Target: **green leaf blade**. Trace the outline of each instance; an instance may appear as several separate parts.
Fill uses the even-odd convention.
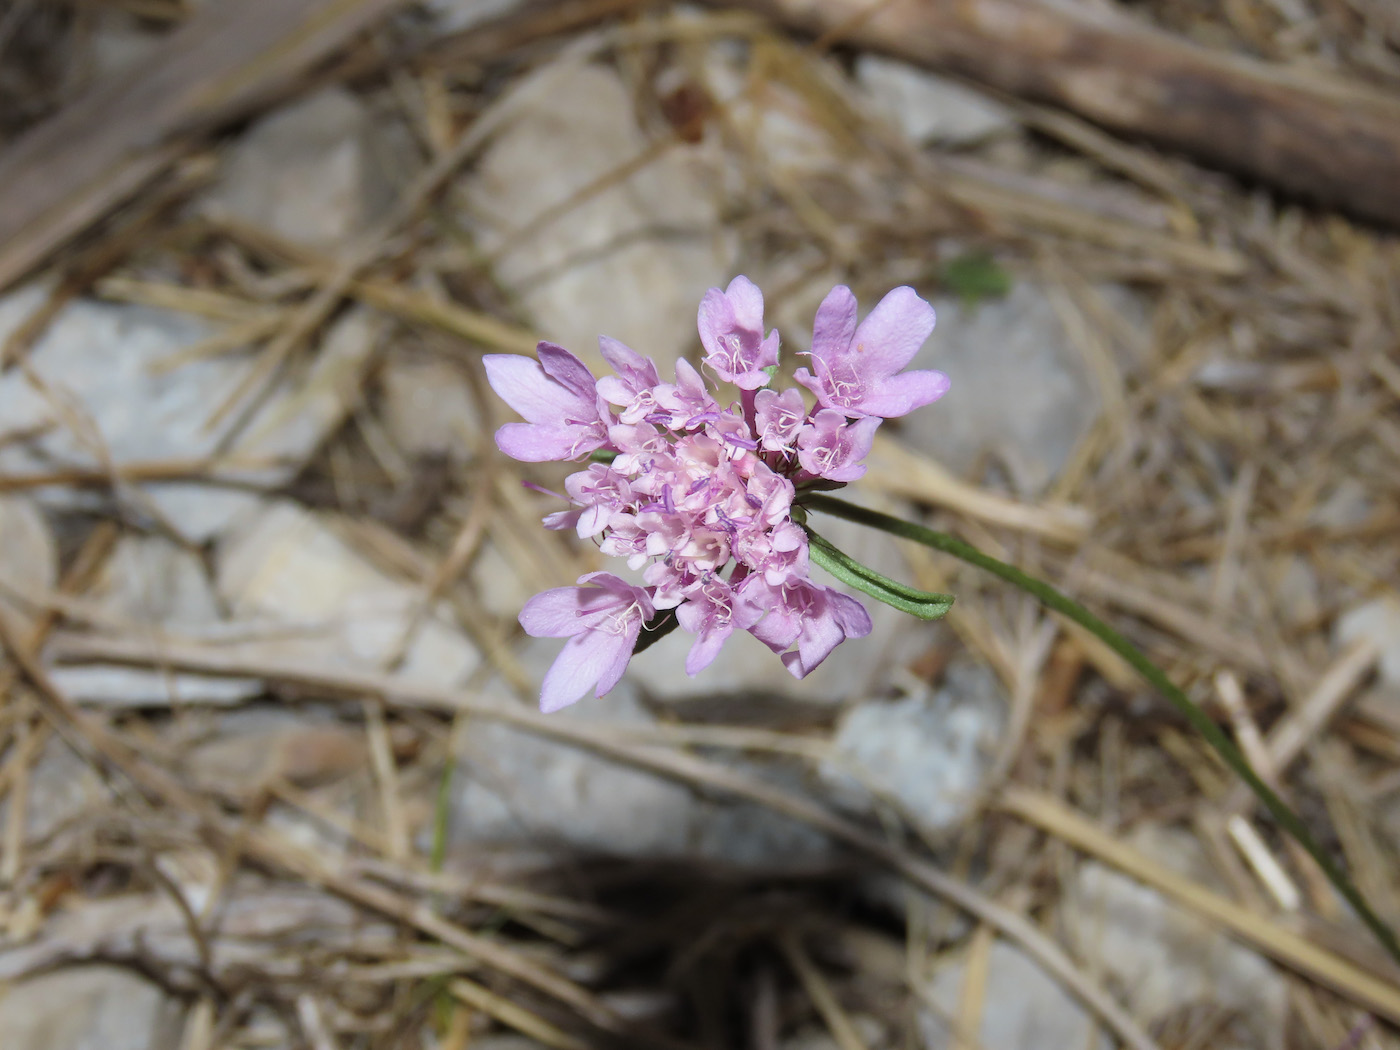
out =
[[[811,560],[841,582],[901,611],[927,621],[940,619],[948,613],[955,600],[953,595],[918,590],[884,576],[841,551],[811,529],[807,529]]]

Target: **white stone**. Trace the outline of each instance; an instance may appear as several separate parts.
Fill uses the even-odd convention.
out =
[[[224,163],[220,180],[200,205],[209,213],[241,220],[290,240],[318,247],[331,247],[348,239],[391,203],[391,191],[383,174],[377,170],[371,139],[375,129],[370,115],[358,98],[342,88],[334,87],[296,101],[261,119],[234,145]]]
[[[59,970],[20,981],[0,992],[0,1024],[5,1050],[151,1050],[179,1034],[179,1006],[156,985],[125,969],[104,965],[83,965]]]
[[[511,843],[643,859],[702,860],[733,868],[796,869],[829,856],[827,840],[810,829],[756,805],[704,799],[682,785],[575,749],[480,719],[464,738],[458,766],[460,782],[453,811],[453,841],[487,845]],[[655,722],[624,684],[602,698],[590,697],[554,716],[566,720],[646,725]],[[530,642],[522,662],[542,675],[556,647]],[[757,775],[781,776],[771,768]]]
[[[440,34],[461,33],[490,20],[504,16],[522,5],[522,0],[424,0],[423,6],[434,22],[434,29]]]
[[[901,420],[901,430],[908,444],[927,452],[955,471],[966,472],[986,453],[997,453],[1006,463],[1018,489],[1027,494],[1039,493],[1065,464],[1077,444],[1086,434],[1101,410],[1101,396],[1077,349],[1071,344],[1047,295],[1033,284],[1018,280],[1006,299],[982,301],[971,308],[952,298],[936,298],[937,327],[910,367],[939,369],[951,377],[951,391],[940,401]]]
[[[585,199],[522,239],[512,236],[538,217],[646,150],[650,142],[639,128],[627,90],[615,72],[594,64],[569,67],[547,66],[524,81],[496,105],[511,107],[512,116],[491,144],[465,188],[467,210],[483,251],[497,254],[493,273],[531,315],[540,333],[596,363],[598,335],[607,334],[658,360],[663,369],[696,343],[696,307],[707,288],[727,283],[733,253],[721,224],[715,195],[684,148],[669,149],[631,176]]]
[[[894,702],[871,700],[854,707],[841,718],[833,743],[834,758],[822,764],[821,776],[842,803],[861,812],[871,812],[879,796],[892,799],[927,835],[940,836],[958,827],[975,804],[1005,719],[1005,700],[990,670],[971,664],[950,667],[945,686],[937,691],[922,690]]]
[[[382,393],[381,412],[385,426],[401,451],[411,456],[444,456],[454,462],[464,462],[476,454],[481,428],[477,405],[463,370],[449,362],[433,358],[406,358],[397,356],[385,366],[380,377]]]
[[[970,145],[1014,127],[1014,117],[1007,108],[973,89],[901,61],[867,53],[856,59],[855,78],[869,98],[873,109],[917,144],[936,142],[954,145]]]
[[[1095,1039],[1095,1019],[1063,987],[1020,950],[999,940],[990,947],[984,1009],[976,1032],[979,1050],[1046,1050],[1050,1048],[1108,1048],[1113,1044],[1101,1034]],[[958,1017],[966,970],[966,958],[942,968],[933,978],[928,992],[939,1010],[924,1009],[919,1013],[923,1050],[949,1050],[965,1044],[956,1039],[951,1020]]]
[[[222,620],[214,593],[199,557],[162,537],[126,535],[119,540],[87,596],[103,626],[139,632],[144,628],[186,632],[218,623]],[[50,675],[66,696],[78,702],[115,706],[162,706],[182,704],[234,704],[263,692],[262,683],[255,679],[176,674],[137,668],[96,664],[53,668]]]
[[[1371,640],[1380,650],[1380,678],[1389,685],[1400,687],[1400,597],[1388,595],[1349,610],[1338,619],[1334,630],[1336,643],[1339,648],[1348,646],[1363,638]]]
[[[44,841],[73,821],[110,803],[110,796],[104,784],[93,768],[58,738],[50,737],[30,772],[25,813],[25,840],[32,844]],[[0,818],[8,820],[9,807],[13,804],[13,793],[0,800]]]
[[[41,431],[34,439],[0,445],[0,471],[44,471],[62,463],[98,468],[107,460],[118,466],[136,462],[199,459],[226,447],[231,458],[276,462],[275,467],[246,471],[244,480],[261,485],[285,484],[338,424],[359,395],[359,374],[374,347],[380,324],[367,311],[351,310],[330,328],[317,355],[291,369],[240,433],[234,434],[237,413],[212,428],[207,425],[214,410],[253,368],[253,359],[239,354],[196,360],[169,371],[160,367],[171,355],[213,333],[210,324],[191,316],[143,307],[78,300],[60,311],[31,350],[27,361],[46,390],[40,390],[18,368],[0,378],[0,434]],[[201,544],[216,535],[258,499],[254,494],[233,488],[189,483],[155,483],[123,488],[122,497],[164,518],[185,540]],[[42,301],[43,289],[31,286],[0,300],[0,341],[16,329]],[[40,499],[59,506],[91,505],[96,496],[64,487],[42,491]]]
[[[278,500],[230,534],[217,548],[216,588],[237,618],[265,629],[256,650],[269,657],[383,670],[393,660],[424,589],[389,577],[346,544],[321,518],[295,503]],[[398,671],[407,678],[442,686],[460,682],[480,664],[476,648],[435,608],[409,634]]]
[[[1175,1013],[1206,1004],[1229,1011],[1234,1020],[1211,1044],[1223,1049],[1282,1046],[1288,1010],[1287,986],[1276,970],[1262,957],[1228,937],[1222,930],[1166,900],[1161,894],[1097,862],[1087,862],[1078,869],[1065,895],[1062,913],[1066,932],[1080,959],[1097,960],[1096,971],[1105,973],[1138,1018],[1150,1026],[1163,1024]],[[1196,839],[1184,832],[1146,827],[1129,836],[1132,844],[1167,868],[1209,885],[1214,880]]]

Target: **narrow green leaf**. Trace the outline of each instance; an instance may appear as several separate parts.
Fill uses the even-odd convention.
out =
[[[947,614],[955,600],[953,595],[922,591],[895,581],[856,561],[807,527],[811,560],[840,581],[886,604],[924,620],[940,619]]]
[[[1098,637],[1168,699],[1237,775],[1238,773],[1281,827],[1303,847],[1392,958],[1400,963],[1400,941],[1324,849],[1315,840],[1304,822],[1258,775],[1233,740],[1129,640],[1054,587],[984,553],[956,537],[816,493],[805,500],[808,509],[822,512],[914,541],[969,562],[1017,586]]]

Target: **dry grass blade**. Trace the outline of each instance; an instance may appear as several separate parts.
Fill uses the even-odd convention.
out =
[[[686,784],[699,786],[751,801],[807,824],[887,866],[917,886],[970,913],[1022,947],[1134,1050],[1155,1050],[1157,1044],[1121,1006],[1067,957],[1063,950],[1024,917],[1001,906],[936,867],[807,798],[766,784],[723,766],[679,752],[623,743],[620,735],[605,726],[583,725],[522,710],[503,709],[471,698],[459,692],[409,684],[390,676],[253,662],[188,646],[159,646],[156,652],[148,643],[103,642],[74,638],[58,647],[58,651],[140,663],[158,660],[172,667],[218,674],[254,675],[342,695],[380,697],[388,705],[468,713],[599,754]],[[450,944],[441,934],[420,924],[426,916],[412,911],[419,927]]]
[[[780,934],[779,945],[787,961],[799,978],[806,992],[840,1050],[867,1050],[865,1044],[827,982],[812,961],[795,932],[788,930]]]
[[[589,1050],[591,1044],[564,1031],[530,1011],[476,983],[464,978],[458,978],[449,982],[448,987],[452,994],[463,1002],[526,1036],[555,1050]]]
[[[1255,914],[1150,860],[1114,835],[1106,832],[1060,803],[1040,793],[1008,787],[997,801],[998,807],[1101,860],[1169,896],[1179,904],[1227,930],[1284,965],[1323,984],[1352,1001],[1393,1022],[1400,1023],[1400,987],[1366,971],[1271,920]]]

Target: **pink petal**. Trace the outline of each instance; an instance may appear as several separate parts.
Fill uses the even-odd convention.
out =
[[[594,401],[595,378],[584,362],[562,347],[542,340],[537,346],[537,355],[544,372],[573,393],[585,404]]]
[[[740,327],[748,330],[762,332],[764,301],[761,290],[745,276],[739,275],[730,282],[724,294],[732,305],[732,317]]]
[[[938,400],[950,389],[950,380],[946,374],[933,370],[919,370],[901,373],[881,383],[877,389],[863,398],[859,407],[869,415],[887,418],[896,418]]]
[[[825,361],[838,358],[847,352],[856,329],[857,301],[850,289],[843,285],[837,285],[830,291],[819,306],[815,317],[811,353],[816,359]],[[811,384],[804,382],[810,388]]]
[[[700,304],[697,317],[697,326],[702,345],[708,355],[720,354],[722,350],[720,339],[733,331],[736,319],[733,304],[725,294],[715,287],[707,291]]]
[[[602,434],[589,435],[587,428],[575,425],[559,426],[531,423],[508,423],[499,428],[495,435],[497,447],[506,455],[521,462],[547,462],[569,459],[600,447],[606,442]]]
[[[526,632],[533,637],[571,637],[587,629],[581,618],[581,587],[560,587],[536,594],[526,602],[518,616],[518,620]]]
[[[852,358],[867,376],[889,376],[908,365],[935,327],[935,311],[911,287],[902,286],[887,293],[854,332]]]
[[[489,383],[495,392],[512,408],[531,423],[557,423],[571,415],[577,415],[578,397],[561,384],[549,378],[538,361],[522,355],[485,355],[483,359]]]
[[[577,702],[615,664],[619,645],[626,647],[625,651],[630,653],[631,647],[626,645],[626,636],[597,631],[589,631],[570,638],[544,677],[541,690],[540,707],[543,712],[550,713]]]

